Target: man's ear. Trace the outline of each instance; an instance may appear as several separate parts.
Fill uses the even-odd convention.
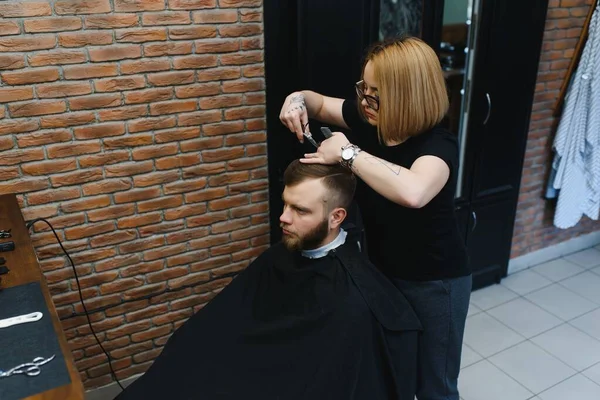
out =
[[[335,208],[335,209],[331,211],[329,218],[329,225],[331,229],[335,229],[339,227],[345,219],[347,215],[347,211],[343,208]]]

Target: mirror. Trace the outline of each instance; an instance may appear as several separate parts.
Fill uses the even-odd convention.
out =
[[[379,40],[386,38],[406,34],[413,36],[420,36],[421,30],[421,25],[423,10],[423,0],[380,0]]]

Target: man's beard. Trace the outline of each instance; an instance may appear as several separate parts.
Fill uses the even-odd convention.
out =
[[[319,225],[302,237],[301,237],[296,234],[284,235],[282,239],[283,244],[289,251],[308,250],[315,249],[321,246],[329,232],[328,220],[324,219]],[[283,224],[281,227],[284,228]]]

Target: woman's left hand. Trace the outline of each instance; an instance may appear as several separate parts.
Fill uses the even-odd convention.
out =
[[[308,153],[304,155],[304,158],[300,159],[300,162],[308,164],[335,164],[341,162],[341,157],[342,147],[346,146],[349,142],[345,135],[341,132],[333,132],[331,137],[323,141],[315,153]]]

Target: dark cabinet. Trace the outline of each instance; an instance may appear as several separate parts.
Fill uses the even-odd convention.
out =
[[[461,193],[457,200],[459,227],[467,245],[474,274],[474,289],[500,280],[505,274],[508,264],[522,168],[548,0],[532,0],[525,8],[520,0],[482,0],[474,21],[479,26],[476,37],[469,96],[470,105],[465,133],[461,138],[464,154]],[[272,243],[280,239],[278,216],[281,210],[282,174],[288,163],[303,153],[311,150],[308,144],[301,145],[278,120],[279,112],[286,95],[295,90],[310,89],[330,96],[347,97],[354,95],[353,83],[359,78],[362,57],[367,46],[378,39],[380,4],[378,0],[298,0],[292,1],[264,0],[268,146]],[[420,36],[438,50],[442,33],[443,0],[422,1]],[[452,90],[453,101],[461,101],[461,95]]]

